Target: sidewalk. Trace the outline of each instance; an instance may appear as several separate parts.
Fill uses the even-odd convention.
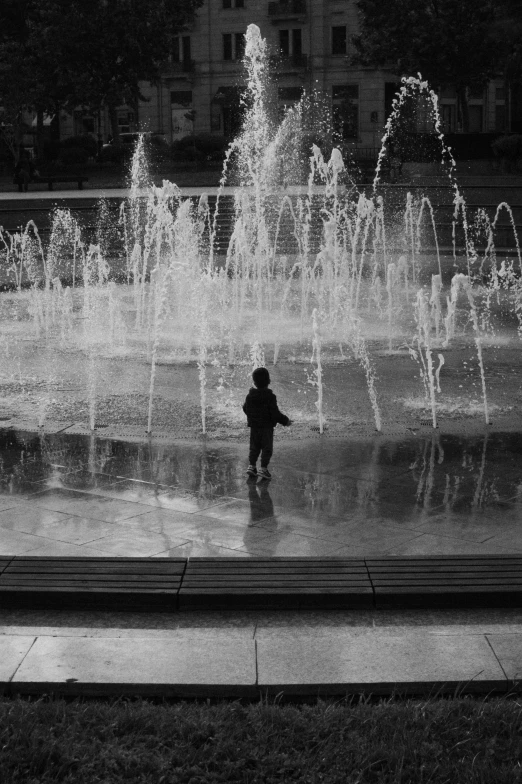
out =
[[[185,613],[177,616],[63,612],[59,613],[0,612],[0,685],[4,694],[56,694],[74,696],[140,695],[144,697],[187,698],[208,698],[212,697],[257,699],[265,695],[308,698],[354,694],[429,694],[463,692],[485,694],[516,689],[522,668],[522,610],[518,610],[399,612],[359,611],[320,613]]]

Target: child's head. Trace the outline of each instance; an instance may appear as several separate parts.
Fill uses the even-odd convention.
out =
[[[259,367],[254,370],[252,374],[253,381],[256,388],[260,389],[268,387],[270,383],[270,377],[269,373],[267,369],[263,367]]]

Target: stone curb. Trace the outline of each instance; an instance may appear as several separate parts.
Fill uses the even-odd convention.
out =
[[[163,699],[241,699],[253,701],[264,699],[295,699],[302,700],[353,695],[395,696],[399,697],[473,694],[478,695],[520,693],[518,682],[513,676],[513,659],[522,660],[522,634],[430,634],[423,630],[392,635],[369,631],[365,634],[352,634],[348,631],[324,632],[278,628],[253,640],[229,629],[220,635],[210,628],[205,635],[181,634],[170,639],[131,638],[101,638],[7,635],[0,637],[1,664],[0,693],[6,696],[51,694],[67,697],[116,697],[121,696]]]

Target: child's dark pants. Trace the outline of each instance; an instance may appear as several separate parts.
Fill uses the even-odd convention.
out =
[[[250,427],[250,438],[249,465],[255,465],[261,452],[261,467],[267,467],[273,452],[273,441],[274,427],[258,428]]]

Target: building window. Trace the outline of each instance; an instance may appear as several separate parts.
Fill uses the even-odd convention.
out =
[[[452,133],[456,130],[456,103],[452,104],[448,103],[442,103],[440,106],[440,114],[442,125],[443,134]]]
[[[82,135],[87,133],[92,134],[95,132],[95,121],[92,115],[83,110],[74,110],[73,116],[74,118],[75,135]]]
[[[244,55],[245,47],[245,37],[243,33],[236,33],[234,39],[235,37],[235,59],[239,60],[243,59]]]
[[[286,87],[278,87],[278,115],[280,120],[283,119],[288,109],[290,108],[300,101],[303,95],[303,86],[290,86]]]
[[[359,86],[356,84],[349,84],[345,85],[332,86],[332,110],[334,129],[338,137],[342,140],[354,139],[358,138],[359,110]]]
[[[280,53],[284,56],[288,56],[290,53],[290,31],[287,29],[279,29],[279,43]]]
[[[184,62],[186,63],[191,61],[191,40],[190,36],[175,36],[173,40],[172,57],[173,62]]]
[[[223,59],[229,61],[240,60],[243,58],[245,46],[245,37],[243,33],[225,33],[223,36]]]
[[[302,97],[303,93],[303,87],[299,86],[291,86],[289,87],[282,87],[278,88],[278,100],[283,102],[288,103],[298,102]]]
[[[302,55],[302,32],[300,28],[292,29],[292,54],[297,55]]]
[[[506,95],[506,91],[505,87],[495,87],[495,131],[500,132],[505,132],[507,129],[507,122]]]
[[[347,29],[345,25],[343,26],[338,26],[332,27],[332,55],[345,55],[347,50]]]
[[[393,102],[397,99],[401,86],[401,84],[396,82],[385,82],[384,101],[384,116],[386,121],[393,110]]]
[[[193,120],[190,119],[190,111],[192,107],[192,91],[188,90],[181,90],[177,91],[171,91],[170,97],[171,101],[171,129],[172,140],[180,139],[185,136],[190,135],[193,131]]]
[[[244,8],[244,0],[223,0],[222,5],[223,9],[230,9],[234,7],[237,8]]]
[[[481,133],[483,130],[483,106],[478,104],[471,104],[468,106],[469,118],[469,133]]]
[[[505,104],[495,104],[495,131],[500,132],[505,132],[507,129],[507,115],[506,108]]]
[[[117,120],[119,128],[119,133],[127,133],[135,130],[135,119],[134,112],[130,112],[124,109],[117,109]]]
[[[294,55],[298,56],[302,55],[302,29],[300,28],[290,30],[286,29],[279,29],[279,47],[281,55],[286,56]]]
[[[484,129],[484,105],[485,91],[483,87],[468,88],[468,106],[469,128],[469,133],[481,133]]]
[[[192,104],[192,90],[181,90],[179,91],[171,91],[171,104],[176,106],[180,108],[190,108]]]
[[[223,36],[223,59],[229,61],[233,59],[232,38],[232,34],[226,32]]]

